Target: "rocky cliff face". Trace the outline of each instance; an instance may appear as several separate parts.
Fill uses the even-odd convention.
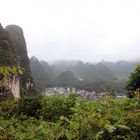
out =
[[[14,46],[17,53],[18,59],[20,66],[24,68],[25,69],[25,73],[24,74],[21,78],[21,83],[23,88],[28,90],[29,88],[33,86],[33,81],[31,72],[29,59],[28,57],[26,43],[23,32],[22,28],[16,25],[9,25],[4,29],[6,29],[10,36],[11,41],[12,41]]]
[[[16,51],[12,42],[10,39],[10,38],[7,31],[0,25],[0,78],[1,76],[0,85],[0,98],[1,100],[4,96],[8,96],[13,94],[14,99],[16,100],[20,99],[20,89],[19,80],[19,76],[17,72],[14,73],[16,74],[11,74],[8,78],[2,81],[2,79],[4,75],[3,73],[7,74],[8,70],[6,72],[6,68],[4,69],[3,67],[7,67],[12,66],[16,67],[18,65],[18,61]]]
[[[28,94],[29,92],[27,91],[35,91],[34,89],[34,85],[31,72],[29,60],[27,53],[26,43],[25,40],[22,28],[16,25],[9,25],[4,29],[0,24],[0,100],[8,95],[13,95],[13,97],[16,101],[17,100],[21,98],[21,95],[30,95]],[[18,70],[19,66],[22,68],[24,68],[25,71],[23,75],[20,75]],[[14,73],[9,70],[12,69],[16,69],[16,71]],[[2,78],[4,77],[4,73],[6,74],[7,73],[10,75],[6,76],[5,77],[7,78]],[[35,93],[31,94],[32,95]]]
[[[11,78],[11,76],[5,80],[4,79],[3,86],[4,84],[4,89],[1,93],[2,97],[3,95],[8,93],[8,94],[12,93],[14,100],[19,100],[21,98],[20,93],[20,81],[18,73],[15,73]]]

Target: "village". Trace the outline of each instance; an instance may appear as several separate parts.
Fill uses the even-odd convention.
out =
[[[45,95],[48,96],[52,95],[57,94],[65,96],[67,96],[71,93],[73,93],[80,97],[81,97],[91,100],[100,99],[106,95],[110,94],[108,93],[110,92],[106,92],[96,93],[95,91],[91,91],[90,93],[90,91],[82,90],[78,90],[74,88],[70,88],[58,87],[54,87],[52,88],[46,88]]]

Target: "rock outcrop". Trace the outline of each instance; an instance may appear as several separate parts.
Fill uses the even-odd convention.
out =
[[[10,36],[10,38],[14,45],[15,49],[17,53],[18,59],[20,66],[24,68],[25,69],[25,73],[24,74],[21,78],[21,84],[23,88],[27,90],[34,85],[33,82],[30,66],[29,58],[28,57],[26,43],[23,32],[22,28],[16,25],[9,25],[4,29],[6,29]]]
[[[20,99],[21,97],[25,95],[29,95],[28,93],[32,91],[34,92],[34,83],[32,77],[30,66],[29,57],[28,59],[26,44],[22,28],[16,25],[9,25],[4,29],[0,24],[0,99],[4,97],[6,95],[13,95],[13,98],[16,100]],[[4,74],[3,73],[9,72],[9,69],[13,68],[17,70],[13,73],[14,72],[9,73],[9,78],[7,75],[6,78],[2,78]],[[23,75],[20,75],[18,70],[19,70],[20,67],[25,69],[23,70],[25,70]],[[5,72],[3,70],[3,66],[5,71],[6,70]],[[31,92],[32,96],[34,93],[32,94]]]
[[[14,100],[19,100],[21,98],[20,93],[20,81],[18,73],[15,73],[13,76],[8,78],[9,79],[4,80],[4,84],[5,88],[3,89],[6,90],[2,92],[4,93],[5,91],[6,95],[8,92],[8,94],[12,93],[14,98]]]
[[[16,67],[18,65],[18,61],[16,51],[12,42],[10,39],[10,38],[7,31],[0,25],[0,74],[2,78],[4,72],[5,72],[7,71],[2,71],[2,67],[5,66],[12,66]],[[9,75],[11,76],[7,79],[3,80],[3,82],[0,81],[0,100],[4,96],[8,94],[12,93],[15,100],[21,99],[20,98],[20,85],[18,72],[17,72],[13,75]]]

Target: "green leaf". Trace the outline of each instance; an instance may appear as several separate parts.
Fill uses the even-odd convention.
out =
[[[74,138],[75,138],[75,137],[71,131],[65,130],[65,136],[66,136],[68,140],[70,140]]]
[[[95,140],[97,140],[101,139],[104,132],[103,130],[102,130],[98,132],[95,137]]]
[[[110,133],[114,132],[116,129],[114,126],[110,125],[105,125],[104,128]]]
[[[131,130],[131,128],[125,125],[118,125],[119,128],[127,130]]]

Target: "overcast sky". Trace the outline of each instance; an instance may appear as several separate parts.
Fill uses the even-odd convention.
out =
[[[68,59],[73,59],[87,61],[99,61],[103,59],[111,61],[115,61],[123,59],[126,60],[132,60],[140,58],[140,0],[0,0],[0,21],[4,27],[9,24],[17,24],[23,28],[26,40],[28,52],[29,56],[35,56],[41,59],[47,60]]]

